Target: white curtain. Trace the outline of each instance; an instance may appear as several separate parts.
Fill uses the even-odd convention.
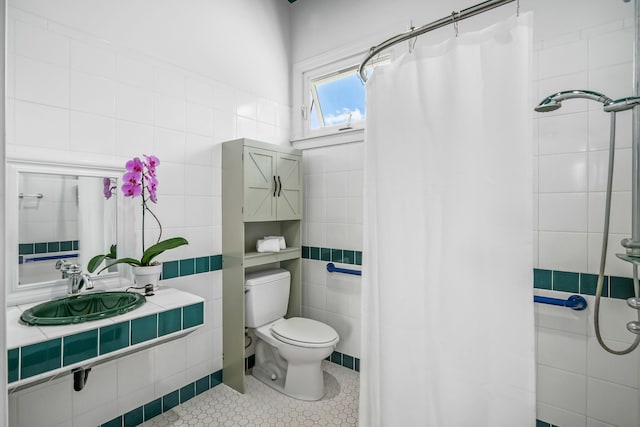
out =
[[[367,131],[365,147],[365,191],[360,426],[503,427],[535,425],[535,370],[532,271],[532,186],[531,121],[533,105],[530,101],[531,16],[522,15],[476,33],[464,34],[436,46],[421,48],[384,67],[379,67],[367,84]]]

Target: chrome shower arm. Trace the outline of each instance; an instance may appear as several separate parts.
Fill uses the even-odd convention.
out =
[[[568,90],[553,94],[547,97],[534,109],[539,112],[548,112],[560,108],[562,101],[569,99],[584,99],[591,100],[603,103],[606,106],[613,102],[613,100],[605,95],[598,92],[587,90]]]

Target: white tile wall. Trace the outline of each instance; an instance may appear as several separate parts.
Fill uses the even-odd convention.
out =
[[[534,194],[538,207],[538,229],[533,232],[539,243],[533,266],[545,269],[597,273],[599,268],[607,171],[610,116],[602,112],[600,104],[579,100],[563,101],[563,107],[552,114],[538,114],[538,146],[539,152],[538,187]],[[593,326],[594,297],[587,297],[589,308],[582,313],[539,305],[536,309],[538,378],[538,419],[563,427],[639,426],[640,355],[637,351],[628,356],[614,356],[604,351],[596,341]],[[631,95],[631,56],[633,35],[620,22],[593,32],[585,31],[554,40],[545,40],[539,50],[538,93],[540,99],[556,91],[584,88],[602,92],[613,98]],[[622,251],[618,241],[630,235],[631,193],[630,113],[617,114],[616,165],[606,274],[631,277],[630,265],[615,258],[615,253]],[[629,345],[633,338],[624,325],[634,316],[623,301],[604,298],[601,303],[601,329],[607,343],[613,348],[621,349]],[[536,291],[541,294],[567,296],[556,292]]]
[[[9,157],[28,160],[100,163],[120,168],[128,158],[153,153],[160,158],[158,203],[155,210],[162,222],[165,237],[186,236],[190,245],[162,254],[162,261],[220,254],[221,214],[221,171],[219,142],[239,137],[250,137],[280,144],[288,142],[290,107],[248,92],[244,80],[218,82],[126,47],[96,39],[87,34],[12,7],[9,12],[10,40],[7,127],[9,137],[6,146]],[[179,288],[205,297],[205,326],[187,337],[93,368],[83,393],[73,392],[70,376],[12,394],[10,398],[10,425],[90,426],[100,424],[222,368],[222,273],[217,271],[162,281],[163,286]],[[261,80],[283,83],[287,75],[260,75]],[[282,32],[276,22],[265,18],[265,25]],[[147,236],[158,227],[149,220]]]
[[[303,221],[303,245],[308,246],[361,251],[362,245],[363,143],[358,143],[305,150],[303,155],[305,178],[305,217]],[[303,269],[303,314],[308,317],[325,322],[333,327],[341,337],[336,351],[360,358],[360,277],[326,272],[326,262],[311,260],[304,260]],[[342,267],[359,269],[359,266],[345,265]]]

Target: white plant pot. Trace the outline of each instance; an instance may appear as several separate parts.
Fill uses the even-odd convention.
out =
[[[152,283],[154,291],[158,289],[158,285],[162,271],[162,264],[157,265],[147,266],[133,266],[132,269],[134,276],[134,283],[139,287],[143,287]]]

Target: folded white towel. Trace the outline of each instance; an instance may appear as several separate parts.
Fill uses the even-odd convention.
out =
[[[257,241],[256,248],[257,252],[280,252],[280,245],[278,239],[261,239]]]
[[[265,236],[264,239],[271,239],[278,240],[279,244],[279,247],[282,251],[282,249],[286,249],[286,244],[284,236]]]

